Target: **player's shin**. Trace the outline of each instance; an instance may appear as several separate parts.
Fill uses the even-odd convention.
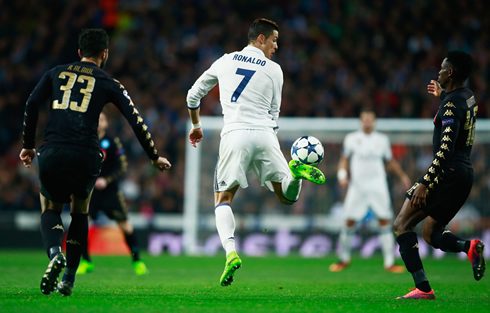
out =
[[[429,292],[432,290],[430,286],[424,270],[421,259],[419,253],[419,248],[417,236],[415,232],[407,232],[402,234],[397,237],[397,241],[400,247],[399,250],[402,258],[408,271],[412,274],[416,287],[420,290],[425,292]]]
[[[61,219],[60,214],[52,210],[46,210],[41,216],[41,230],[43,238],[43,242],[47,253],[51,260],[52,258],[61,252],[61,245],[64,232],[63,224]]]
[[[465,240],[451,233],[451,231],[444,229],[440,229],[435,231],[431,234],[431,242],[432,246],[446,252],[449,251],[458,253],[459,252],[463,252],[468,253],[470,246],[470,241]]]
[[[351,255],[352,241],[355,234],[356,228],[357,227],[353,226],[348,227],[345,224],[340,233],[339,240],[340,248],[339,255],[340,261],[346,263],[350,262],[351,258]]]
[[[284,178],[281,183],[281,187],[283,196],[289,201],[291,202],[295,202],[298,200],[301,189],[302,184],[302,180],[293,178],[291,174],[290,174]]]
[[[379,240],[381,245],[384,261],[384,267],[389,268],[394,265],[394,241],[395,241],[393,233],[391,224],[386,224],[388,225],[380,226],[379,231]]]
[[[230,204],[226,203],[221,203],[216,206],[215,209],[216,225],[220,239],[225,250],[227,255],[231,252],[236,251],[235,246],[234,234],[235,228],[235,221],[233,213]]]
[[[75,275],[80,262],[82,251],[87,242],[88,230],[88,214],[80,213],[71,213],[72,219],[68,233],[66,242],[67,262],[67,266],[63,277],[63,281],[67,280],[72,283],[73,283],[75,279]]]

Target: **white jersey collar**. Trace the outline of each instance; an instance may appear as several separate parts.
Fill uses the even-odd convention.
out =
[[[258,52],[263,56],[265,57],[265,55],[262,50],[261,50],[258,48],[251,46],[247,46],[241,51],[247,51]]]

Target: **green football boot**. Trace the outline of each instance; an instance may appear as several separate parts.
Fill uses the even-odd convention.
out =
[[[138,261],[133,262],[133,266],[134,270],[137,275],[144,275],[148,274],[148,271],[146,266],[144,262],[140,260]]]
[[[325,177],[323,173],[317,168],[303,163],[299,161],[291,160],[289,163],[289,167],[291,171],[293,178],[298,179],[305,179],[311,182],[318,184],[323,184],[325,181]]]
[[[242,267],[242,262],[235,251],[229,253],[226,257],[226,263],[224,271],[220,279],[220,282],[221,286],[229,286],[234,281],[233,278],[235,271]]]
[[[80,275],[93,272],[94,268],[94,263],[86,261],[87,260],[82,259],[80,262],[79,266],[76,273],[78,275]]]

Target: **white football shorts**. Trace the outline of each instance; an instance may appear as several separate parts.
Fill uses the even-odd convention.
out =
[[[243,188],[248,188],[247,173],[252,172],[259,178],[261,185],[273,192],[272,182],[276,182],[280,183],[290,172],[287,162],[280,148],[279,142],[275,133],[271,130],[249,129],[233,130],[222,135],[219,148],[219,154],[214,177],[215,192],[224,191],[228,190],[238,185]]]
[[[378,219],[384,219],[391,220],[393,217],[393,213],[388,188],[386,182],[382,188],[382,184],[377,184],[370,184],[376,186],[376,188],[361,188],[358,186],[351,184],[349,185],[344,202],[344,218],[359,222],[365,217],[370,207]]]

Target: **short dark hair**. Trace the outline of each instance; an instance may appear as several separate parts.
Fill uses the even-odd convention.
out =
[[[374,109],[370,107],[363,107],[360,109],[359,116],[364,113],[369,113],[374,114],[375,118],[376,117],[376,113]]]
[[[458,80],[465,81],[469,76],[473,68],[474,62],[472,56],[467,53],[463,51],[455,50],[451,50],[453,51],[449,51],[446,57],[448,63],[452,65],[454,72],[454,78]]]
[[[101,29],[83,29],[78,38],[79,47],[82,57],[98,57],[104,50],[108,48],[109,42],[109,37],[105,30]]]
[[[279,31],[279,28],[277,24],[273,21],[263,18],[257,18],[252,24],[249,29],[248,36],[248,42],[250,43],[256,41],[259,35],[263,35],[267,38],[272,35],[274,30]]]

